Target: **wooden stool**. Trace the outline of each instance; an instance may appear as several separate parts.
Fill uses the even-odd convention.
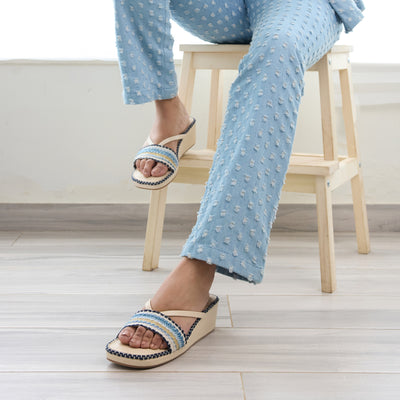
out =
[[[351,46],[335,46],[307,71],[318,71],[319,79],[323,137],[323,154],[292,153],[283,190],[293,192],[316,193],[321,279],[322,292],[333,293],[336,288],[336,282],[331,192],[337,187],[350,180],[351,184],[358,250],[359,253],[369,253],[370,249],[368,225],[362,175],[361,174],[355,122],[355,112],[349,55],[352,50]],[[181,158],[179,170],[174,182],[203,184],[207,181],[223,119],[221,70],[237,70],[239,62],[248,51],[250,45],[228,45],[201,44],[197,45],[181,45],[180,48],[184,53],[180,78],[179,95],[190,115],[196,69],[211,69],[211,86],[207,143],[207,148],[200,150],[190,150]],[[167,193],[168,186],[160,190],[152,190],[149,209],[143,263],[143,270],[151,270],[158,267]],[[348,156],[337,154],[337,147],[333,85],[333,71],[339,71]]]

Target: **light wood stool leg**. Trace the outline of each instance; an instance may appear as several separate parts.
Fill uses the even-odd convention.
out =
[[[337,152],[336,125],[335,116],[334,93],[333,84],[333,77],[330,54],[326,54],[320,61],[318,70],[319,78],[320,98],[323,141],[324,160],[337,160],[338,157]]]
[[[216,145],[220,134],[221,124],[221,120],[223,112],[222,107],[222,96],[223,92],[221,75],[221,71],[217,69],[213,69],[211,73],[210,99],[209,114],[208,134],[207,141],[207,148],[209,149],[216,150]]]
[[[195,70],[193,67],[193,56],[192,52],[184,52],[181,69],[180,75],[179,90],[179,97],[182,102],[185,106],[189,114],[191,113],[193,93],[195,77]]]
[[[321,279],[321,288],[322,292],[333,293],[336,289],[336,282],[333,223],[331,191],[328,186],[328,177],[315,177],[317,211],[319,243]],[[326,54],[318,64],[319,81],[323,143],[324,160],[337,160],[338,156],[337,151],[336,124],[335,117],[334,92],[333,87],[333,72],[331,54]]]
[[[328,180],[324,177],[317,177],[315,182],[318,228],[320,261],[321,281],[321,288],[322,292],[331,293],[336,290],[336,277],[335,266],[334,243],[334,234],[333,227],[332,206],[331,191],[328,186]]]
[[[163,230],[165,214],[168,186],[158,190],[153,190],[151,194],[146,231],[144,254],[142,266],[142,270],[146,271],[150,271],[158,267],[160,254],[162,234]],[[191,108],[195,75],[195,71],[192,65],[192,52],[185,52],[183,57],[179,87],[179,97],[190,114]]]
[[[158,267],[161,246],[161,242],[164,222],[167,193],[167,186],[159,190],[153,190],[151,194],[151,199],[149,207],[146,231],[144,253],[142,269],[146,271],[150,271]]]
[[[370,252],[370,240],[364,189],[363,181],[360,162],[358,151],[357,133],[355,121],[355,107],[353,97],[353,89],[351,75],[351,68],[349,63],[348,69],[340,70],[340,81],[342,94],[343,110],[343,115],[345,127],[348,155],[357,159],[359,164],[358,174],[351,179],[351,183],[355,223],[358,251],[360,253],[366,254]]]
[[[352,178],[351,182],[353,205],[357,242],[358,248],[358,252],[362,254],[368,254],[370,251],[370,243],[369,230],[366,210],[366,206],[364,194],[364,187],[361,172],[359,174]]]

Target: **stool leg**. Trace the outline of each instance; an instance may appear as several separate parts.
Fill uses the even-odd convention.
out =
[[[221,120],[223,112],[222,107],[222,98],[223,90],[220,70],[214,68],[211,73],[210,99],[208,132],[207,145],[208,149],[216,150],[217,142],[220,134],[221,124]]]
[[[355,108],[353,98],[353,89],[351,78],[351,69],[349,64],[348,69],[339,70],[342,95],[343,108],[343,115],[345,127],[347,146],[348,152],[348,156],[356,158],[360,162],[358,151],[357,134],[355,120]],[[359,166],[358,174],[351,179],[351,183],[355,223],[358,251],[359,253],[368,254],[370,251],[370,241],[366,205],[365,200],[363,180],[361,170]]]
[[[333,80],[330,54],[326,54],[320,61],[319,64],[320,66],[318,71],[319,79],[321,110],[321,116],[323,140],[323,148],[325,160],[337,160],[337,144],[336,131],[335,110],[334,99]]]
[[[370,251],[370,245],[369,230],[367,216],[363,182],[363,181],[360,169],[359,172],[356,176],[351,179],[351,183],[353,203],[353,207],[355,222],[356,234],[357,240],[358,252],[362,254],[368,254]]]
[[[183,56],[181,70],[180,74],[179,91],[179,97],[189,114],[191,113],[192,102],[194,85],[195,77],[195,70],[192,64],[193,56],[192,52],[185,52]]]
[[[151,194],[151,198],[149,207],[146,232],[144,254],[142,266],[142,270],[150,271],[158,267],[160,254],[162,234],[164,222],[168,185],[160,190],[153,190]],[[179,97],[190,114],[192,100],[195,75],[195,71],[192,66],[192,52],[184,52],[180,77]]]
[[[328,186],[328,179],[325,177],[316,177],[316,195],[318,226],[321,279],[321,288],[322,292],[333,293],[336,288],[335,258],[334,251],[333,220],[332,213],[332,208],[331,191]],[[323,139],[323,148],[325,160],[337,160],[337,146],[336,131],[335,110],[333,94],[333,74],[331,60],[331,55],[327,54],[319,61],[319,79],[321,110],[321,115]]]
[[[331,293],[336,290],[335,255],[334,254],[334,234],[333,229],[332,206],[331,191],[328,186],[328,180],[324,177],[316,177],[316,196],[317,214],[318,226],[319,246],[320,260],[321,282],[321,288],[322,292]]]
[[[142,270],[149,271],[158,268],[162,236],[164,222],[167,192],[168,186],[158,190],[153,190],[151,193],[151,199],[149,207],[146,232],[145,241],[144,255],[143,259]]]

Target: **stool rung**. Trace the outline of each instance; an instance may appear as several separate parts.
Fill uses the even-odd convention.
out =
[[[325,160],[323,154],[292,153],[289,164],[288,173],[295,174],[303,174],[321,176],[327,176],[331,175],[340,168],[340,165],[343,160],[351,160],[358,161],[355,159],[350,159],[346,156],[339,156],[338,160]],[[185,168],[201,168],[210,169],[212,164],[215,151],[208,149],[202,149],[200,150],[190,150],[185,153],[180,160],[180,167]]]

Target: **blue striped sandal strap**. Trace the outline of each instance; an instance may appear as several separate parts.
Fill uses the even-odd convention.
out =
[[[135,158],[133,163],[135,168],[136,160],[141,159],[151,159],[157,162],[160,162],[168,166],[173,172],[177,169],[178,163],[178,158],[175,152],[171,149],[167,147],[157,144],[150,144],[152,145],[145,146],[139,150]]]
[[[142,326],[151,330],[157,333],[165,340],[172,352],[177,350],[186,344],[186,338],[182,329],[172,320],[167,316],[160,312],[151,310],[141,310],[134,314],[127,324],[123,327]]]

